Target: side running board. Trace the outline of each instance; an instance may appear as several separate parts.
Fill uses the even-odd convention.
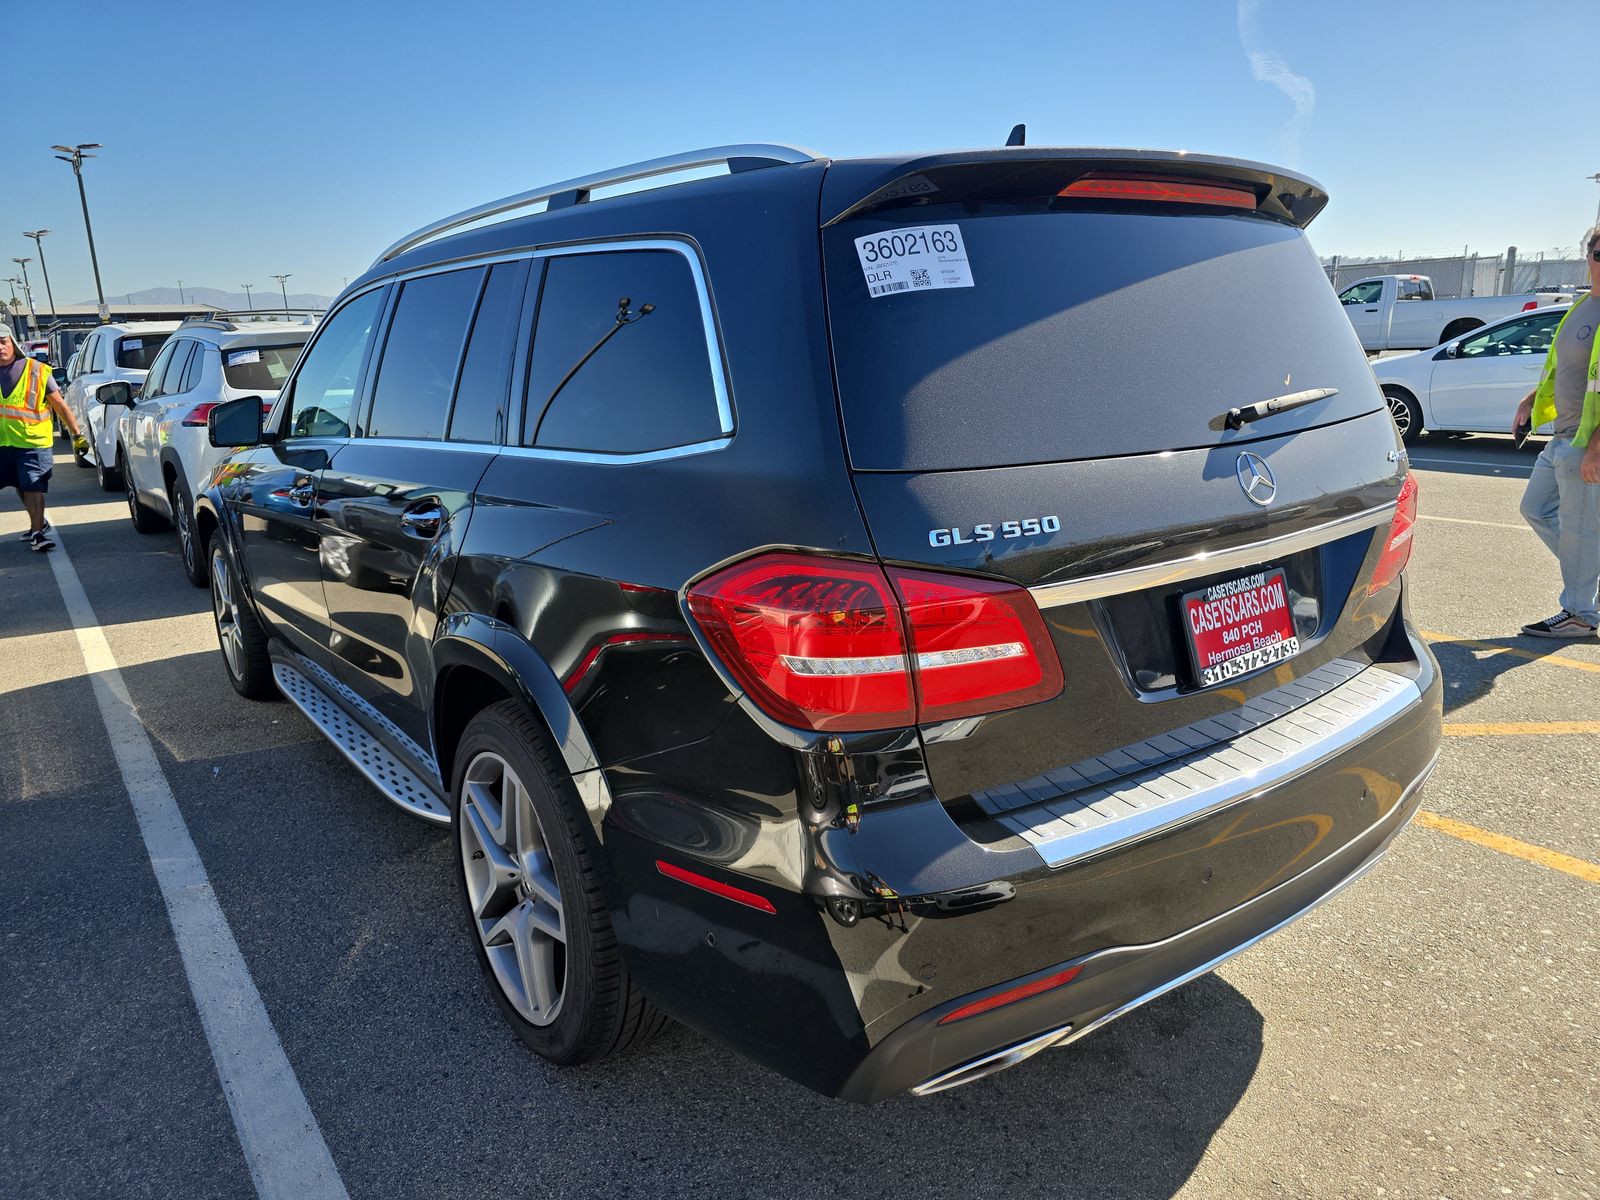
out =
[[[384,796],[410,814],[432,824],[449,825],[450,809],[438,792],[385,747],[346,711],[319,683],[295,667],[276,659],[273,664],[274,677],[282,693],[341,751]],[[360,700],[329,677],[327,683],[358,705]],[[390,724],[374,711],[374,721]],[[305,665],[318,675],[326,675],[310,664]]]

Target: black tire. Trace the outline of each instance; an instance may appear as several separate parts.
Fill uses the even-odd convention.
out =
[[[119,453],[116,468],[123,481],[123,488],[132,524],[136,531],[142,534],[150,534],[164,531],[169,524],[161,516],[149,509],[139,497],[131,473],[127,471],[125,461]]]
[[[277,698],[280,694],[273,676],[266,635],[242,594],[230,561],[220,540],[213,539],[208,580],[211,586],[214,619],[226,672],[235,691],[249,699],[268,700]],[[236,639],[228,629],[236,630]]]
[[[185,575],[194,587],[207,588],[211,586],[208,549],[194,518],[192,501],[188,498],[188,491],[182,480],[178,478],[173,485],[173,506],[180,551],[180,559]]]
[[[94,466],[98,484],[103,491],[110,492],[115,492],[124,487],[125,461],[119,454],[116,464],[108,467],[101,464],[97,460]]]
[[[557,769],[543,730],[520,703],[508,700],[485,708],[469,722],[455,754],[452,830],[461,896],[471,942],[494,999],[522,1043],[554,1065],[571,1066],[596,1061],[646,1041],[663,1027],[666,1020],[632,983],[607,913],[593,854],[584,836],[587,820],[572,784]],[[466,829],[468,805],[463,802],[469,771],[495,759],[514,771],[537,818],[538,831],[559,892],[565,941],[559,948],[561,989],[558,1007],[548,1024],[536,1024],[517,1010],[491,964],[469,886],[467,863],[485,857],[464,847],[477,844],[477,837]]]
[[[1414,398],[1399,388],[1388,387],[1383,389],[1390,414],[1405,444],[1414,444],[1424,433],[1423,420],[1420,408]]]

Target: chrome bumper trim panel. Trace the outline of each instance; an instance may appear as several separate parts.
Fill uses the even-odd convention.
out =
[[[1211,745],[1151,767],[1026,807],[1000,813],[994,818],[1027,841],[1051,867],[1058,868],[1148,836],[1228,806],[1302,772],[1319,761],[1348,749],[1422,699],[1417,682],[1374,665],[1263,723],[1253,723],[1247,714],[1225,714],[1195,727]],[[1192,731],[1177,730],[1173,740],[1182,743]],[[1237,735],[1216,741],[1216,733]]]

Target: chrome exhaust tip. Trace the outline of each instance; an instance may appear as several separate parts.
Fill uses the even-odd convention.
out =
[[[922,1097],[971,1083],[1014,1066],[1062,1041],[1072,1033],[1073,1026],[1069,1024],[976,1059],[933,1077],[910,1089],[912,1095]]]

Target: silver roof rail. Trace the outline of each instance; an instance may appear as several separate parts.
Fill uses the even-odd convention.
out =
[[[420,228],[387,248],[373,264],[373,268],[420,244],[453,229],[547,200],[552,208],[588,202],[591,190],[710,166],[727,165],[732,169],[811,162],[818,157],[813,151],[784,144],[753,143],[708,148],[632,164],[519,193],[469,209]]]

